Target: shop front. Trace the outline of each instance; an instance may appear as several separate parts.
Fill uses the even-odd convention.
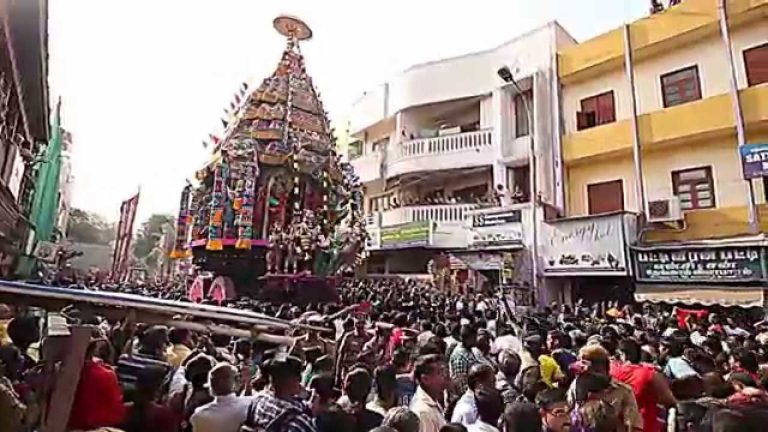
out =
[[[433,243],[434,225],[431,221],[417,221],[369,230],[369,239],[367,243],[367,249],[370,253],[368,265],[368,274],[396,274],[400,273],[409,274],[427,274],[427,264],[436,252],[430,249]]]
[[[468,269],[468,289],[477,292],[486,292],[498,289],[499,286],[528,286],[530,282],[530,271],[524,263],[529,261],[528,251],[526,247],[523,224],[528,206],[511,206],[477,210],[469,213],[467,221],[467,249],[453,253],[465,263]]]
[[[637,301],[660,303],[710,306],[715,305],[747,308],[764,306],[764,289],[766,285],[766,250],[763,240],[753,239],[748,241],[713,241],[682,245],[670,245],[634,248],[632,253],[637,283],[635,297]]]
[[[580,299],[588,303],[610,300],[611,301],[629,302],[632,298],[632,271],[629,258],[629,244],[635,238],[637,215],[625,212],[593,216],[569,218],[540,223],[539,250],[539,261],[545,281],[545,292],[549,302],[572,303]]]

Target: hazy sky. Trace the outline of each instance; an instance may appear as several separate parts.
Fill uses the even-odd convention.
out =
[[[50,81],[52,100],[61,95],[63,102],[63,125],[73,133],[74,206],[99,213],[113,221],[118,215],[120,202],[141,187],[139,221],[154,212],[175,213],[184,178],[190,178],[211,154],[200,143],[212,132],[220,132],[222,113],[243,81],[259,81],[273,71],[285,41],[272,29],[272,19],[283,12],[299,16],[311,25],[316,37],[302,45],[308,68],[333,119],[343,121],[352,102],[366,90],[412,64],[494,47],[523,32],[557,19],[577,40],[583,40],[646,14],[647,0],[476,0],[472,1],[416,0],[65,0],[50,2]]]

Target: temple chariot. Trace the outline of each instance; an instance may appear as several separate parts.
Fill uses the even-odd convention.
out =
[[[246,293],[264,298],[312,301],[332,300],[335,295],[334,282],[337,276],[354,270],[364,257],[366,236],[361,210],[361,185],[350,166],[339,159],[328,117],[311,78],[307,73],[299,42],[312,38],[312,30],[296,17],[280,16],[274,20],[275,29],[287,38],[287,44],[273,74],[262,81],[254,91],[244,85],[235,100],[222,137],[214,139],[213,154],[209,163],[195,174],[196,184],[189,183],[182,192],[173,258],[191,257],[195,268],[214,277],[241,295]]]

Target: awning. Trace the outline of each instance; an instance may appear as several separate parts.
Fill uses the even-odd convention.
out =
[[[737,307],[747,308],[764,306],[764,291],[762,287],[743,287],[687,285],[636,284],[635,300],[639,302],[664,303],[681,303],[687,305],[693,305]]]
[[[652,243],[648,244],[631,246],[631,249],[636,250],[676,249],[684,247],[709,247],[713,248],[722,247],[745,246],[768,246],[768,236],[763,233],[753,235],[747,235],[735,237],[731,237],[720,239],[712,239],[672,242],[665,242],[658,244]]]

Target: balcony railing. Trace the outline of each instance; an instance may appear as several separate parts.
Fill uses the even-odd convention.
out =
[[[433,154],[441,154],[466,150],[477,149],[484,147],[490,147],[492,144],[492,129],[484,129],[484,130],[427,138],[418,139],[406,141],[401,143],[395,155],[398,158],[403,158]]]
[[[468,212],[479,207],[474,204],[450,204],[446,205],[435,205],[406,207],[385,211],[381,213],[381,226],[385,227],[405,223],[423,221],[431,221],[439,223],[463,223],[466,219]]]
[[[405,141],[397,144],[389,151],[386,157],[386,177],[389,178],[413,172],[426,171],[435,171],[476,167],[490,164],[494,154],[492,128],[478,131]]]

